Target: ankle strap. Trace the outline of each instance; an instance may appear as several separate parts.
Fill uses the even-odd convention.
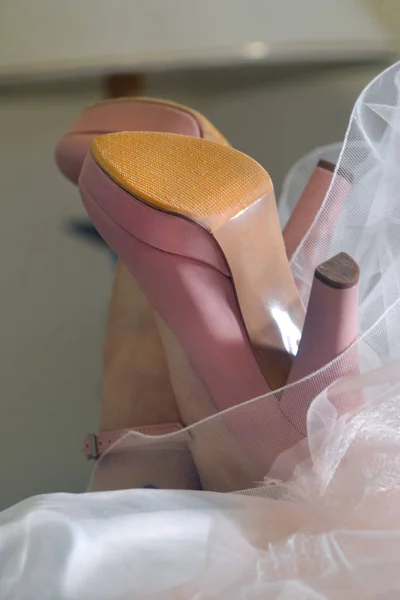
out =
[[[122,429],[109,432],[105,432],[97,435],[93,434],[89,434],[84,438],[83,449],[85,455],[90,459],[97,459],[122,437],[131,431],[140,433],[151,436],[161,436],[181,430],[182,426],[178,423],[169,423],[165,424],[154,425],[132,428]]]

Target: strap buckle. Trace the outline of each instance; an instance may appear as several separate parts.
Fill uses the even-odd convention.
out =
[[[85,437],[84,442],[84,446],[83,450],[88,459],[96,459],[100,456],[99,455],[97,444],[97,436],[94,434],[89,434]]]

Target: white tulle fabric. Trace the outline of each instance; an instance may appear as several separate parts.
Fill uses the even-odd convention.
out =
[[[178,465],[182,455],[189,479],[210,491],[132,490],[71,495],[51,495],[28,500],[0,513],[0,599],[102,600],[109,599],[288,599],[394,599],[400,597],[400,115],[400,62],[383,73],[368,86],[355,105],[344,144],[315,151],[292,169],[285,184],[280,207],[282,224],[286,221],[304,183],[319,157],[332,158],[339,152],[339,173],[352,176],[351,191],[337,215],[337,177],[333,182],[321,210],[291,263],[303,301],[307,303],[314,269],[321,261],[341,251],[347,251],[361,267],[359,340],[340,358],[306,379],[279,392],[224,412],[184,431],[158,441],[131,434],[120,446],[120,452],[111,452],[99,461],[94,479],[111,468],[115,473],[124,453],[138,457],[138,468],[161,453],[172,453]],[[298,416],[293,430],[272,431],[268,416],[272,402],[289,400]]]

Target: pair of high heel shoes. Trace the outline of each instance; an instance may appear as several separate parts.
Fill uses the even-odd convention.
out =
[[[303,307],[289,263],[320,208],[333,177],[335,166],[322,160],[316,167],[282,235],[271,178],[257,162],[229,146],[224,137],[199,113],[169,102],[127,98],[100,104],[86,110],[60,142],[56,151],[56,160],[62,172],[79,187],[86,210],[98,231],[129,269],[159,316],[159,324],[184,425],[281,388],[300,379],[324,366],[346,350],[357,337],[358,267],[344,252],[321,265],[316,270],[307,311]],[[278,430],[280,422],[298,423],[295,405],[283,396],[280,402],[269,405],[274,432]],[[97,457],[122,435],[119,431],[86,438],[85,449],[88,456]],[[138,429],[151,434],[174,432],[180,425],[167,425],[160,429]]]

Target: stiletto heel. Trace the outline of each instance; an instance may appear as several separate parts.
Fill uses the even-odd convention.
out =
[[[302,240],[312,224],[316,215],[321,207],[334,175],[335,169],[334,163],[324,160],[320,160],[317,165],[301,195],[283,231],[283,236],[288,260],[290,260],[299,246]]]
[[[344,354],[357,339],[358,323],[359,266],[347,253],[341,253],[319,266],[315,272],[304,326],[298,352],[288,379],[288,383],[294,383],[314,373],[335,359],[340,359],[325,371],[323,376],[309,379],[300,384],[300,388],[289,388],[283,392],[280,404],[281,410],[304,436],[307,430],[307,412],[313,399],[339,377],[354,375],[358,373],[358,364],[357,347]],[[359,396],[343,397],[342,406],[336,405],[338,410],[346,412],[359,405],[362,400]]]
[[[298,352],[288,379],[288,383],[292,383],[316,371],[333,360],[345,351],[356,340],[358,328],[358,317],[359,268],[356,262],[346,253],[340,253],[319,266],[315,272],[304,326]]]
[[[151,302],[181,343],[219,411],[267,392],[285,383],[300,336],[304,313],[289,269],[279,225],[271,180],[261,166],[248,157],[230,148],[203,140],[174,135],[150,133],[121,133],[97,138],[85,162],[79,182],[82,198],[90,216],[100,232],[126,263]]]

